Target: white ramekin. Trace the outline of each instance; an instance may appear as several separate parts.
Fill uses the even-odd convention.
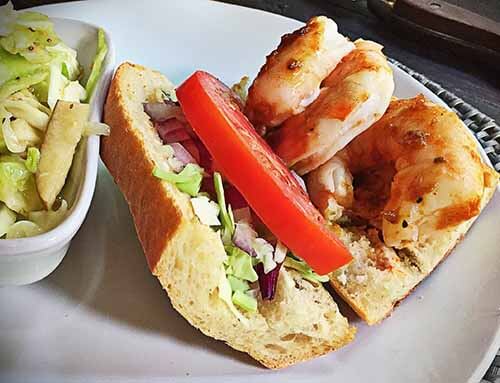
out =
[[[87,139],[87,143],[83,157],[82,175],[78,187],[74,201],[66,218],[60,225],[48,232],[32,237],[16,239],[0,239],[0,286],[11,285],[22,285],[35,282],[49,275],[60,263],[68,250],[71,240],[79,229],[83,222],[91,204],[96,182],[99,154],[99,137],[93,135]],[[53,18],[56,32],[66,44],[78,51],[78,59],[87,77],[96,51],[97,26],[75,20]],[[114,49],[109,34],[105,33],[108,50],[106,58],[103,64],[102,73],[91,100],[91,121],[100,121],[109,82],[113,73],[114,59]]]

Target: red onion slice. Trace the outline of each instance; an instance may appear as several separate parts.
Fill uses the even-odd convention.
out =
[[[185,127],[185,124],[174,118],[172,118],[165,121],[157,122],[154,124],[157,131],[164,144],[168,144],[174,142],[180,142],[190,138],[189,134]]]
[[[235,226],[235,230],[232,238],[234,245],[243,250],[249,254],[255,257],[255,252],[252,245],[253,241],[257,236],[257,234],[248,223],[237,223]]]
[[[170,144],[169,144],[172,148],[174,152],[174,157],[185,166],[186,165],[190,163],[192,163],[196,164],[196,161],[190,153],[179,143],[172,143]]]
[[[184,144],[185,141],[191,140],[191,138],[187,132],[183,129],[176,129],[163,134],[163,141],[166,145],[167,144],[174,142],[181,142]]]
[[[198,147],[195,142],[191,139],[186,140],[182,141],[182,146],[189,152],[196,162],[198,165],[200,162],[200,153]]]
[[[252,216],[251,211],[249,207],[245,207],[233,210],[233,213],[235,221],[238,222],[242,221],[244,222],[251,223],[252,221]]]

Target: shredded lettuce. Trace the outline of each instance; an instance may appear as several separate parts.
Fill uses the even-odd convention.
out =
[[[256,299],[255,296],[249,294],[250,291],[243,291],[237,290],[233,292],[232,299],[233,303],[237,306],[245,310],[245,311],[256,312],[258,304]]]
[[[36,173],[38,166],[40,158],[40,152],[38,148],[34,147],[30,147],[27,151],[27,157],[25,161],[25,165],[28,170],[32,173]]]
[[[258,281],[258,276],[253,266],[255,258],[251,257],[248,253],[232,244],[232,239],[235,229],[235,222],[233,213],[230,205],[226,206],[222,178],[218,172],[214,172],[214,185],[219,207],[219,215],[223,226],[221,234],[227,256],[225,261],[226,283],[231,291],[227,291],[225,299],[231,296],[231,304],[239,307],[243,310],[253,312],[257,311],[257,302],[256,298],[248,293],[250,289],[249,282],[252,283]]]
[[[225,233],[230,239],[234,233],[235,227],[234,218],[231,209],[230,205],[226,207],[223,185],[222,178],[219,172],[214,172],[213,179],[214,177],[214,185],[220,210],[220,216]]]
[[[169,182],[173,184],[180,190],[188,194],[193,197],[197,196],[200,190],[201,184],[203,177],[203,169],[195,164],[187,164],[181,172],[177,174],[172,172],[168,172],[161,169],[157,167],[154,168],[153,173],[154,176],[161,179]]]
[[[232,291],[240,291],[244,292],[249,290],[251,288],[250,287],[247,281],[241,279],[231,275],[227,275],[227,278],[230,284]]]
[[[221,273],[221,276],[219,280],[218,287],[218,295],[221,300],[225,302],[230,310],[237,318],[241,322],[246,325],[248,325],[248,320],[235,306],[232,299],[233,294],[230,283],[224,273]]]
[[[294,269],[302,274],[303,278],[310,281],[314,283],[323,282],[327,282],[329,279],[328,275],[319,275],[314,272],[304,261],[294,257],[286,256],[284,263],[285,267]]]
[[[153,171],[154,176],[173,184],[180,190],[192,196],[191,204],[195,213],[202,223],[211,226],[220,226],[222,220],[222,236],[227,256],[224,262],[225,272],[221,277],[218,286],[219,298],[227,304],[231,312],[244,324],[248,321],[236,307],[237,306],[243,310],[253,312],[257,310],[257,300],[250,292],[250,283],[258,281],[258,276],[254,268],[254,259],[246,252],[231,244],[231,239],[235,228],[234,217],[230,206],[226,206],[221,175],[214,172],[214,182],[218,203],[210,200],[208,196],[199,193],[203,176],[203,169],[194,164],[187,164],[179,174],[155,167]]]
[[[86,101],[89,101],[93,93],[98,81],[102,71],[102,66],[108,50],[107,44],[105,38],[104,30],[100,29],[98,30],[97,51],[93,64],[91,72],[86,84],[85,88],[87,93],[87,97]]]
[[[12,225],[15,223],[17,216],[15,212],[8,208],[5,204],[1,203],[0,204],[0,237],[4,236]]]
[[[239,290],[233,292],[232,299],[233,303],[237,306],[247,311],[254,312],[258,311],[257,310],[257,299]]]
[[[232,302],[237,306],[246,311],[257,311],[257,300],[252,296],[247,293],[250,289],[249,282],[253,283],[258,280],[258,276],[253,267],[253,258],[246,252],[235,246],[227,245],[225,249],[228,256],[224,262],[227,280],[232,292]]]
[[[253,312],[257,311],[257,302],[256,298],[249,294],[249,285],[240,279],[230,276],[221,275],[221,278],[218,285],[219,294],[219,298],[227,304],[231,311],[242,323],[246,324],[248,323],[248,319],[242,315],[240,311],[235,306],[235,305],[246,311]]]
[[[225,249],[228,256],[225,262],[226,268],[226,272],[228,275],[232,275],[243,280],[251,282],[255,282],[258,280],[258,276],[253,267],[253,263],[252,258],[249,254],[235,246],[228,245],[230,246],[225,246]]]

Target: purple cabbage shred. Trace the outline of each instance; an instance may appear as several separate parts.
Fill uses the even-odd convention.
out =
[[[275,297],[277,283],[278,279],[279,273],[282,263],[278,263],[276,267],[265,275],[264,270],[263,263],[258,263],[254,268],[258,275],[258,279],[261,295],[263,300],[271,300]]]

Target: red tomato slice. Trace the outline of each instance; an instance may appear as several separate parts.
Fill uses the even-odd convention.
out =
[[[177,90],[177,97],[188,121],[216,162],[223,175],[244,197],[250,206],[276,237],[286,245],[292,252],[306,261],[318,274],[325,274],[348,263],[352,258],[349,252],[326,226],[323,218],[312,204],[306,194],[288,169],[267,144],[255,131],[252,125],[243,114],[234,95],[230,89],[213,76],[203,71],[197,71],[184,82]]]

